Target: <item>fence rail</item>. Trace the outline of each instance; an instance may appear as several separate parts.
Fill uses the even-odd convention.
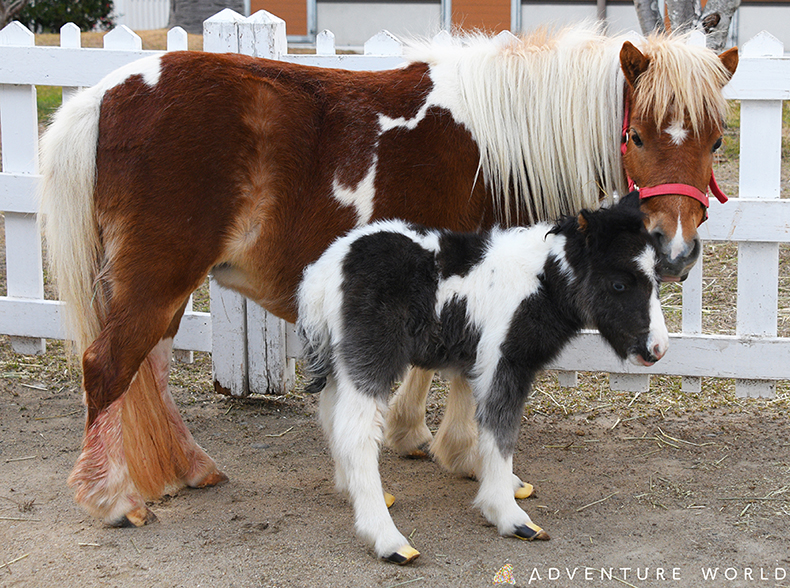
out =
[[[702,376],[735,378],[739,395],[772,395],[776,380],[790,379],[790,338],[777,336],[779,244],[790,242],[790,200],[780,200],[782,100],[790,100],[790,59],[783,56],[783,46],[768,33],[762,33],[742,46],[739,70],[725,90],[727,98],[741,100],[741,141],[739,197],[722,206],[714,201],[699,234],[706,240],[739,242],[736,336],[702,334],[702,262],[697,264],[683,287],[683,332],[672,334],[670,352],[652,368],[632,368],[619,361],[596,333],[584,332],[553,364],[565,384],[575,383],[575,370],[609,371],[613,388],[638,390],[647,388],[650,374],[681,375],[685,390],[699,390]],[[123,25],[106,34],[103,49],[79,48],[79,31],[71,24],[61,30],[61,47],[35,47],[33,34],[17,22],[0,31],[0,120],[3,168],[0,174],[0,210],[5,211],[8,295],[0,298],[0,333],[11,335],[14,348],[21,353],[43,352],[45,339],[62,339],[61,302],[44,300],[40,238],[36,222],[37,146],[36,85],[64,86],[64,101],[79,87],[93,85],[111,71],[138,58],[160,52],[142,51],[140,38]],[[183,350],[212,351],[215,383],[235,396],[289,386],[299,345],[292,328],[239,295],[211,283],[211,313],[186,312],[174,346]],[[332,33],[325,31],[317,36],[316,55],[288,54],[283,21],[263,11],[246,18],[227,9],[204,22],[204,51],[230,51],[316,66],[374,70],[395,67],[403,63],[401,43],[384,30],[366,43],[364,55],[336,55]],[[186,33],[177,27],[168,34],[168,50],[186,49]]]

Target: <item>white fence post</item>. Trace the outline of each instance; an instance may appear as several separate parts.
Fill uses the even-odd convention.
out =
[[[217,391],[235,396],[245,396],[248,392],[247,335],[247,301],[245,297],[221,286],[212,278],[210,282],[210,300],[212,327],[212,361],[214,386]],[[238,52],[238,24],[245,18],[231,9],[226,9],[204,21],[204,52]]]
[[[0,126],[2,133],[2,167],[4,173],[35,174],[38,168],[38,129],[36,88],[32,85],[0,84],[0,100],[2,104]],[[5,230],[7,291],[9,297],[28,299],[44,299],[41,238],[35,214],[5,211]],[[0,44],[19,46],[33,46],[35,42],[34,34],[18,22],[12,22],[0,32]],[[26,337],[11,337],[12,348],[18,353],[29,354],[45,353],[46,348],[45,339]]]
[[[778,199],[780,195],[782,100],[741,100],[741,136],[739,198]],[[741,336],[777,336],[778,271],[766,271],[766,268],[778,268],[779,243],[741,242],[739,246],[738,263],[737,334]],[[783,55],[783,45],[779,40],[763,31],[744,45],[741,51],[742,57],[777,57]],[[736,396],[774,396],[776,382],[756,380],[736,380]]]

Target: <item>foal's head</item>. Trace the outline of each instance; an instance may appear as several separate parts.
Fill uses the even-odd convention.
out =
[[[659,276],[658,272],[659,258],[655,239],[645,228],[637,194],[632,192],[613,207],[592,211],[584,211],[570,223],[574,226],[563,231],[568,239],[567,251],[572,267],[581,262],[584,268],[579,277],[580,285],[579,294],[587,320],[602,334],[619,356],[636,364],[651,365],[663,356],[668,346],[668,335],[658,296]]]
[[[721,90],[735,72],[738,62],[737,48],[733,48],[719,56],[704,48],[692,46],[671,37],[657,35],[647,38],[643,53],[629,42],[625,42],[620,53],[620,61],[627,83],[626,90],[630,116],[627,120],[623,161],[626,173],[640,189],[653,188],[656,195],[643,200],[642,207],[647,227],[657,238],[661,260],[659,271],[663,279],[670,281],[684,280],[699,255],[701,244],[696,229],[706,218],[705,196],[712,179],[713,154],[722,145],[722,127],[727,106]]]

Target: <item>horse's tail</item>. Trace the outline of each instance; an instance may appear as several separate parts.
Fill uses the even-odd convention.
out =
[[[81,353],[97,336],[100,330],[101,292],[95,287],[104,255],[103,246],[94,210],[94,193],[96,173],[96,155],[100,109],[104,88],[94,87],[85,90],[60,107],[42,140],[40,168],[43,178],[40,195],[40,216],[46,238],[50,271],[58,284],[60,299],[65,302],[64,317],[67,329]]]
[[[303,346],[302,353],[305,362],[304,369],[311,380],[304,390],[308,393],[319,393],[326,385],[327,379],[333,368],[332,334],[327,314],[326,301],[327,296],[325,280],[315,279],[314,275],[318,269],[315,264],[305,270],[303,282],[299,289],[299,308],[297,324],[297,330]]]

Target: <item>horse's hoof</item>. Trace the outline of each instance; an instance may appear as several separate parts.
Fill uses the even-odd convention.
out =
[[[547,541],[551,538],[543,529],[532,523],[527,524],[516,527],[514,534],[517,538],[527,541],[539,540],[542,541]]]
[[[129,512],[123,517],[113,526],[122,527],[141,527],[147,524],[158,521],[156,515],[144,505]]]
[[[522,483],[522,486],[515,491],[515,499],[524,499],[532,496],[534,489],[532,485],[528,483]]]
[[[431,459],[430,450],[429,452],[430,445],[430,441],[425,443],[421,444],[415,449],[404,455],[408,459],[415,459],[424,460]]]
[[[385,503],[388,509],[393,505],[395,501],[395,497],[389,493],[385,491],[384,494]]]
[[[413,561],[419,557],[420,553],[408,544],[400,548],[398,551],[391,554],[385,558],[386,560],[399,565],[405,565]]]
[[[202,480],[192,487],[199,489],[216,486],[226,482],[230,479],[222,471],[216,471],[206,476],[203,480]]]

